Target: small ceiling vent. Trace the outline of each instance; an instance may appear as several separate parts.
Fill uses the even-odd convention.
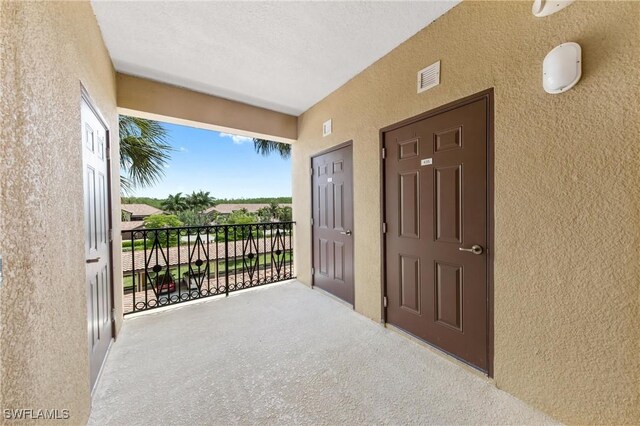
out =
[[[417,93],[421,93],[440,84],[440,61],[439,61],[419,71],[417,75]]]

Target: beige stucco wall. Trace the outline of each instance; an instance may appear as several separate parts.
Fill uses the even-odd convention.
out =
[[[0,8],[0,251],[5,263],[5,281],[0,290],[0,408],[69,409],[72,424],[85,424],[90,407],[85,283],[83,197],[80,104],[82,83],[111,127],[111,157],[118,159],[118,150],[115,75],[90,4],[86,2],[57,2],[35,3],[2,1]],[[112,191],[115,211],[119,211],[119,186]],[[116,291],[116,308],[121,308],[121,291]],[[119,177],[118,161],[114,161],[112,174]],[[118,253],[114,270],[120,270],[120,257]],[[121,289],[121,284],[117,273],[115,286]],[[114,247],[120,246],[117,234]]]
[[[297,136],[297,117],[290,115],[230,100],[143,78],[120,73],[116,73],[117,89],[117,102],[120,113],[166,122],[224,132],[231,132],[249,137],[263,138],[288,143],[293,142]]]
[[[297,222],[296,267],[299,279],[310,284],[310,195],[309,158],[314,153],[352,138],[354,149],[355,259],[355,310],[375,320],[380,320],[380,179],[379,128],[493,86],[495,92],[495,385],[567,423],[637,423],[640,418],[640,265],[638,237],[640,225],[640,73],[640,3],[577,2],[555,15],[541,19],[531,15],[531,2],[487,3],[463,2],[299,117],[299,140],[293,146],[293,184],[294,218]],[[546,95],[541,86],[541,63],[548,50],[565,41],[577,41],[583,48],[583,78],[573,90],[561,95]],[[416,71],[441,59],[441,86],[416,95]],[[322,122],[332,117],[334,133],[325,139],[321,137]]]

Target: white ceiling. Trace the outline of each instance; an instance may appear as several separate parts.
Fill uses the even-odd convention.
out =
[[[460,1],[326,2],[253,2],[233,1],[211,2],[174,2],[152,1],[123,2],[94,0],[93,7],[115,67],[119,71],[294,115],[302,113],[407,39],[456,5]]]

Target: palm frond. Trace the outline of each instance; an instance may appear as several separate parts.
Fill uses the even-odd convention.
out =
[[[268,156],[272,154],[277,152],[283,159],[289,158],[291,154],[291,145],[286,143],[279,142],[268,140],[253,138],[254,145],[255,151],[259,154],[264,156]]]
[[[167,130],[158,122],[137,117],[119,116],[120,144],[120,163],[124,174],[123,185],[124,192],[130,192],[133,188],[150,186],[158,182],[165,175],[165,167],[170,157],[170,153],[174,149],[169,145]]]

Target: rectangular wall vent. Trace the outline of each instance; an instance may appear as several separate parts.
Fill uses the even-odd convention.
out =
[[[332,132],[332,120],[330,119],[323,123],[323,137],[325,137],[331,134]]]
[[[417,93],[421,93],[440,84],[440,61],[439,61],[419,71],[417,75]]]

